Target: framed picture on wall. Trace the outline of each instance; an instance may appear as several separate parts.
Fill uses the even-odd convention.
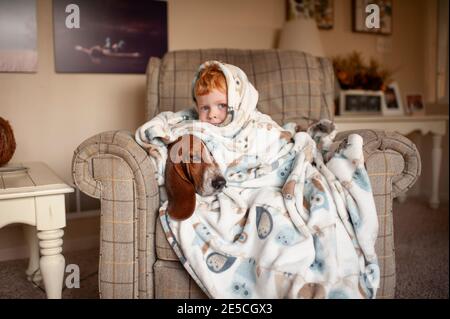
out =
[[[161,57],[167,50],[167,2],[154,0],[142,1],[102,0],[53,0],[55,62],[56,72],[95,73],[145,73],[148,61],[151,56]]]
[[[387,87],[384,93],[385,103],[385,107],[383,110],[383,115],[403,115],[405,114],[399,87],[397,82],[393,82]]]
[[[37,36],[36,13],[36,0],[0,0],[0,72],[37,72],[37,61],[38,57],[37,50]]]
[[[391,35],[393,26],[393,9],[392,4],[393,0],[353,0],[352,8],[353,14],[353,31],[356,32],[370,33],[384,35]],[[372,17],[379,16],[379,19],[373,21],[369,16],[375,13],[371,10],[366,13],[366,8],[372,4],[376,5],[379,11],[379,15],[376,14]],[[367,20],[368,16],[371,23],[367,24]]]
[[[334,0],[288,0],[288,19],[302,18],[311,19],[315,19],[317,23],[318,28],[326,30],[328,29],[332,29],[334,24]]]
[[[332,29],[334,25],[334,0],[316,0],[315,3],[315,18],[319,29],[323,29],[325,30]]]

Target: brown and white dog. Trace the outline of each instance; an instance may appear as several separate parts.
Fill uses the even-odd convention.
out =
[[[198,138],[192,135],[184,135],[168,146],[168,154],[165,172],[165,184],[168,200],[168,205],[167,212],[171,218],[178,220],[183,220],[188,218],[193,214],[196,204],[195,192],[202,196],[210,196],[218,193],[226,186],[226,180],[222,175],[218,166],[214,159],[202,141]]]

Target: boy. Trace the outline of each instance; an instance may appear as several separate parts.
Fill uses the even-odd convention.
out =
[[[225,77],[223,73],[217,65],[211,65],[206,67],[199,73],[198,78],[194,86],[194,99],[196,102],[200,122],[207,122],[214,125],[222,124],[226,118],[228,109],[227,98],[227,85]]]

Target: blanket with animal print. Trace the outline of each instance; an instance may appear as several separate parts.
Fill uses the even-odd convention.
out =
[[[248,80],[244,72],[237,67],[215,61],[209,61],[219,65],[226,77],[228,90],[229,118],[225,125],[216,126],[198,121],[195,110],[161,113],[136,131],[136,141],[147,149],[157,169],[156,178],[161,186],[164,182],[164,167],[167,156],[167,145],[183,135],[192,134],[201,138],[217,162],[228,185],[219,195],[203,197],[197,194],[195,212],[189,219],[182,221],[173,220],[166,214],[167,202],[162,204],[159,217],[167,238],[185,268],[210,298],[375,298],[380,275],[375,246],[378,229],[378,221],[369,178],[364,166],[362,138],[357,134],[350,135],[346,141],[338,144],[334,142],[336,131],[332,122],[324,120],[312,126],[305,132],[296,132],[294,122],[281,127],[268,116],[256,110],[258,93]]]

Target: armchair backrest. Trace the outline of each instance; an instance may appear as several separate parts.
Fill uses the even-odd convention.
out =
[[[260,111],[269,115],[278,123],[296,122],[302,125],[307,125],[314,121],[325,118],[332,119],[334,112],[334,74],[332,64],[328,59],[315,57],[306,53],[297,51],[286,51],[270,49],[258,50],[223,49],[209,49],[205,50],[186,50],[172,51],[165,54],[162,59],[151,57],[147,69],[147,94],[146,117],[150,119],[157,114],[164,111],[176,111],[194,106],[191,90],[192,80],[200,64],[208,60],[217,60],[238,66],[246,73],[250,81],[259,92],[259,101],[257,106]]]

